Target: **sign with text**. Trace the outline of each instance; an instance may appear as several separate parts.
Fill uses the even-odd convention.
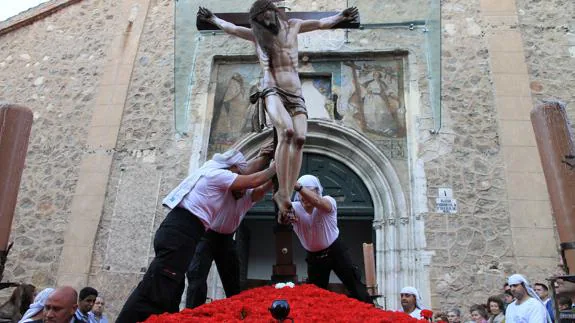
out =
[[[436,212],[439,213],[444,213],[453,214],[457,213],[457,203],[456,199],[450,198],[445,198],[439,197],[437,198],[436,199]]]

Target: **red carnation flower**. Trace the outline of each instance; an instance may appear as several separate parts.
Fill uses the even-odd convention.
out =
[[[287,288],[277,289],[272,286],[261,287],[247,290],[230,298],[214,301],[191,310],[186,308],[181,313],[152,315],[145,323],[195,323],[202,322],[271,323],[275,322],[268,309],[274,300],[283,299],[289,303],[290,310],[288,318],[293,318],[295,322],[322,322],[403,323],[409,323],[424,322],[411,317],[407,313],[381,310],[369,304],[357,301],[346,296],[321,289],[313,285],[296,285],[295,288]]]
[[[433,315],[433,312],[431,310],[425,309],[421,311],[421,314],[422,318],[426,319],[427,320],[431,320]]]

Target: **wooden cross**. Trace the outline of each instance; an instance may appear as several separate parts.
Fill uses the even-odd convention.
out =
[[[276,224],[274,229],[276,261],[272,268],[272,282],[286,282],[288,281],[297,282],[297,276],[296,267],[293,261],[292,234],[292,229],[291,225],[286,225]],[[317,20],[336,15],[340,12],[285,12],[285,9],[278,6],[286,15],[288,19]],[[213,13],[219,18],[241,27],[251,28],[249,20],[249,13],[241,13]],[[359,15],[356,20],[350,21],[344,21],[337,24],[329,29],[358,29],[360,26]],[[201,31],[219,30],[219,28],[209,22],[197,18],[196,23],[197,29]],[[277,213],[277,205],[276,207],[276,215]]]
[[[238,26],[249,28],[251,27],[249,21],[249,13],[213,13],[218,17],[229,22],[233,23]],[[315,19],[317,20],[338,14],[340,12],[286,12],[287,19],[300,19],[304,20]],[[358,29],[360,25],[359,17],[357,20],[340,22],[330,29]],[[219,28],[209,22],[197,19],[196,24],[198,30],[219,30]]]

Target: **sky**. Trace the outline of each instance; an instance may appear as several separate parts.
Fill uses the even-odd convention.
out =
[[[28,9],[36,6],[41,3],[49,1],[47,0],[0,0],[0,21],[3,21],[24,11]]]

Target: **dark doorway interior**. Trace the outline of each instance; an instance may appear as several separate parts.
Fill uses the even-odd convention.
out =
[[[301,174],[312,174],[318,177],[324,188],[324,194],[334,197],[338,203],[338,224],[340,231],[340,236],[351,251],[354,262],[358,265],[363,273],[363,259],[362,244],[374,242],[374,233],[372,228],[373,214],[373,204],[369,192],[358,176],[348,167],[338,161],[323,155],[306,153],[304,157]],[[249,213],[238,231],[237,238],[242,264],[242,282],[244,289],[269,284],[272,273],[272,266],[275,262],[274,235],[273,229],[275,221],[273,204],[270,193],[264,201],[256,205]],[[302,247],[297,237],[293,234],[293,240],[294,261],[296,265],[299,282],[304,282],[307,277],[307,272],[305,258],[305,251]],[[345,291],[338,278],[332,273],[330,280],[332,290],[339,292]]]

